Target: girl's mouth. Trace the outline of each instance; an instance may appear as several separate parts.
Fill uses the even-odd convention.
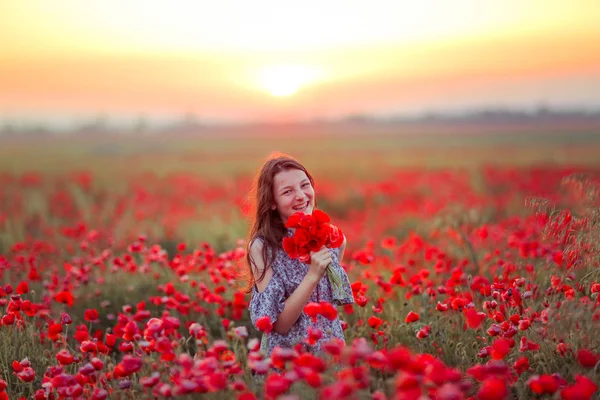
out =
[[[300,205],[293,207],[293,210],[297,211],[301,211],[305,210],[308,206],[309,205],[309,201],[307,201],[307,202],[301,205]]]

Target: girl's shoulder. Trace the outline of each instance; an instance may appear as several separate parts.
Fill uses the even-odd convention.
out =
[[[257,235],[249,241],[248,247],[248,251],[258,254],[263,255],[263,249],[266,245],[266,241],[262,235]],[[270,246],[266,246],[266,254],[269,260],[271,260],[271,265],[275,264],[280,257],[283,250],[280,246],[275,249],[275,253],[273,257],[273,250]]]

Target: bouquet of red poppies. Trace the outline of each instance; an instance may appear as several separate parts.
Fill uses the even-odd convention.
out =
[[[299,260],[304,263],[310,262],[310,252],[319,250],[324,246],[330,248],[338,248],[344,243],[344,236],[341,230],[330,222],[330,218],[325,212],[318,210],[314,210],[312,214],[305,214],[301,212],[296,213],[289,217],[285,227],[295,229],[293,236],[284,238],[282,244],[284,249],[290,258]],[[327,275],[334,290],[341,290],[342,286],[342,280],[339,274],[334,271],[330,264],[327,268]]]

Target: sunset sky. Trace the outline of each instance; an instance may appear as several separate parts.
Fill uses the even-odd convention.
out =
[[[3,0],[0,4],[0,121],[22,118],[62,121],[88,116],[167,118],[193,112],[201,119],[247,121],[338,117],[349,114],[403,114],[491,107],[534,108],[538,106],[600,108],[600,2],[596,0],[509,0],[331,1],[327,0],[273,1],[28,0]]]

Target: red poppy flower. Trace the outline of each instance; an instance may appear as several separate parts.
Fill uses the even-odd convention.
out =
[[[323,333],[321,329],[311,327],[310,325],[308,328],[308,344],[313,345],[319,340],[323,337]]]
[[[481,400],[503,400],[507,398],[508,392],[507,384],[505,379],[498,377],[492,377],[483,381],[481,385],[480,389],[476,397]]]
[[[24,382],[32,382],[35,378],[35,371],[30,367],[26,367],[21,371],[16,374],[19,379]]]
[[[321,308],[320,312],[322,316],[331,321],[332,321],[336,319],[338,315],[337,309],[330,303],[326,302],[321,302],[320,304]]]
[[[592,352],[586,349],[580,349],[577,353],[577,359],[580,365],[584,367],[585,368],[591,368],[595,367],[595,366],[598,361],[598,357]]]
[[[420,320],[420,315],[412,311],[410,311],[407,315],[404,321],[407,323],[412,323],[417,321]]]
[[[530,364],[528,358],[524,356],[522,356],[513,363],[513,367],[519,375],[526,371],[530,368]]]
[[[376,329],[377,329],[381,326],[383,322],[380,318],[373,316],[371,316],[368,320],[368,324],[371,328]]]
[[[418,331],[416,335],[417,338],[419,339],[423,339],[427,337],[431,334],[431,327],[428,325],[426,325]]]
[[[309,303],[304,306],[304,313],[308,315],[313,321],[314,322],[316,322],[318,314],[322,313],[321,312],[321,304],[312,302]]]
[[[281,395],[288,391],[291,384],[289,380],[282,376],[275,374],[270,374],[266,379],[264,386],[265,394],[270,398],[276,398]]]
[[[29,292],[29,286],[27,281],[23,281],[19,283],[16,289],[16,293],[19,294],[25,294]]]
[[[561,395],[562,399],[567,400],[574,400],[591,399],[594,394],[598,388],[597,384],[587,377],[582,375],[575,376],[576,382],[572,385],[566,387],[561,391]]]
[[[60,337],[60,333],[61,333],[63,328],[61,324],[55,323],[53,323],[49,325],[48,332],[48,338],[53,341],[57,341]]]
[[[109,393],[108,392],[107,390],[100,388],[95,388],[93,393],[92,394],[92,400],[103,400],[107,398]]]
[[[538,350],[540,346],[536,343],[530,340],[525,337],[521,337],[519,352],[531,351],[535,351]]]
[[[271,332],[273,328],[273,325],[269,316],[264,316],[256,320],[256,328],[260,331],[267,333]]]
[[[344,240],[344,236],[341,230],[337,227],[333,225],[330,225],[328,240],[329,244],[331,248],[337,248],[342,246]]]
[[[290,258],[295,259],[299,257],[299,254],[298,247],[294,238],[290,237],[285,237],[282,242],[282,246],[284,250],[289,256]]]
[[[61,324],[65,325],[69,325],[73,322],[71,318],[68,313],[63,313],[61,316]]]
[[[73,362],[74,358],[72,354],[66,349],[62,349],[56,354],[56,358],[61,365],[69,365]]]
[[[57,294],[54,298],[57,302],[65,304],[70,307],[73,305],[74,299],[72,294],[68,291],[62,291]]]
[[[553,394],[559,389],[559,385],[556,378],[551,375],[545,375],[537,376],[537,375],[530,378],[527,382],[530,389],[535,393],[540,395],[549,394]]]
[[[84,320],[90,322],[97,322],[99,319],[99,314],[97,310],[95,309],[87,309],[84,313]]]
[[[473,308],[467,308],[463,310],[463,315],[465,316],[468,326],[473,329],[478,329],[486,318],[488,316],[482,312],[478,312]]]

